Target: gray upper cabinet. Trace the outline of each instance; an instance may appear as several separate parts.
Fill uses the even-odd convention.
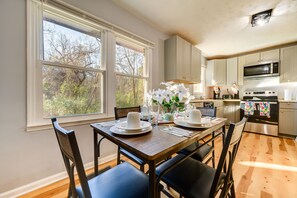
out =
[[[193,47],[190,43],[178,36],[173,36],[165,41],[165,81],[172,81],[188,83],[200,83],[201,65],[201,53],[199,49]]]
[[[226,59],[217,59],[208,61],[207,60],[206,78],[206,84],[209,85],[220,85],[218,86],[226,85],[226,76],[227,64]]]
[[[227,59],[227,84],[225,85],[232,85],[234,83],[238,84],[237,83],[237,57],[233,57],[235,58],[231,58]]]
[[[280,81],[281,83],[288,82],[297,82],[297,46],[295,45],[296,46],[284,47],[286,48],[281,48],[281,62],[280,77]]]
[[[257,63],[257,62],[274,61],[279,61],[280,54],[279,49],[275,49],[273,50],[265,51],[257,53],[249,54],[244,56],[244,65],[248,65]]]

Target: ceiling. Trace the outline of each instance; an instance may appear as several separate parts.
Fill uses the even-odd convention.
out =
[[[112,0],[116,3],[137,17],[143,20],[159,30],[169,35],[173,35],[177,34],[196,45],[203,52],[206,57],[222,56],[226,56],[260,49],[273,46],[297,41],[297,0]],[[250,23],[250,15],[273,8],[272,16],[269,23],[263,26],[252,27]]]

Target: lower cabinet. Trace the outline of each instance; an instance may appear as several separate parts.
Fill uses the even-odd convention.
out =
[[[239,122],[240,118],[240,103],[238,102],[224,102],[224,118],[227,118],[228,119],[228,123],[233,122],[231,123],[235,123]]]
[[[279,133],[281,134],[293,136],[297,136],[297,103],[293,103],[291,104],[296,104],[294,105],[290,105],[290,103],[284,103],[283,106],[281,102],[280,104],[279,117]],[[287,106],[291,106],[295,107],[296,106],[296,108],[281,108],[286,105]]]
[[[217,117],[222,118],[224,117],[224,104],[223,100],[218,100],[214,101],[214,107],[218,108],[215,110],[217,111],[216,114]]]

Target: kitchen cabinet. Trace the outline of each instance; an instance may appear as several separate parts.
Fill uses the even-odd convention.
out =
[[[226,85],[226,76],[227,64],[226,59],[217,59],[208,61],[207,60],[206,78],[206,85],[220,85],[218,86]]]
[[[201,67],[201,53],[199,49],[194,47],[187,41],[178,36],[173,36],[165,41],[165,81],[172,81],[188,83],[200,83]]]
[[[258,62],[273,61],[279,61],[279,56],[280,58],[279,52],[280,54],[279,49],[273,49],[275,50],[264,51],[262,52],[249,54],[244,56],[245,60],[245,65],[247,65],[254,64]]]
[[[240,121],[240,102],[236,101],[234,102],[230,102],[230,101],[228,102],[224,102],[224,118],[228,118],[227,119],[229,123],[231,122],[236,123]]]
[[[237,57],[233,57],[235,58],[231,58],[227,59],[227,81],[226,85],[230,85],[229,86],[233,84],[234,83],[238,84],[237,83]]]
[[[290,82],[297,82],[297,45],[288,47],[284,48],[281,48],[281,62],[280,77],[280,81],[281,83]]]
[[[296,103],[280,102],[279,119],[279,133],[282,134],[292,136],[297,136],[297,121],[296,123],[297,117],[297,101]]]
[[[202,58],[201,55],[201,51],[197,48],[193,46],[192,45],[191,60],[191,73],[190,71],[191,78],[191,82],[201,83],[201,62]]]
[[[265,51],[257,53],[250,54],[241,56],[238,57],[238,63],[237,72],[238,74],[237,79],[238,85],[243,85],[243,84],[244,76],[243,78],[244,72],[244,66],[246,65],[250,65],[255,64],[259,62],[274,61],[279,61],[280,59],[280,51],[279,49],[275,49],[273,50]]]
[[[224,116],[224,104],[223,100],[214,100],[214,107],[216,107],[216,117],[223,118]]]

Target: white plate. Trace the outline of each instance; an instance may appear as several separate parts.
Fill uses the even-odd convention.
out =
[[[175,118],[174,123],[177,125],[189,128],[209,128],[213,126],[214,125],[210,122],[209,122],[206,124],[197,125],[193,125],[188,123],[187,120],[186,120],[182,118],[178,118],[180,119],[176,119]]]
[[[122,121],[124,122],[121,122],[115,125],[115,127],[116,127],[123,130],[128,130],[126,131],[130,130],[134,131],[135,130],[140,130],[148,128],[150,125],[151,127],[151,123],[149,122],[144,121],[140,121],[140,127],[138,128],[127,128],[127,121]]]
[[[206,125],[211,123],[210,119],[201,118],[201,122],[192,122],[188,119],[184,120],[189,124],[194,125]]]
[[[147,128],[143,129],[136,131],[138,130],[130,131],[120,129],[115,126],[114,126],[110,128],[110,131],[115,134],[124,135],[135,135],[148,133],[152,130],[152,126],[151,126]]]

